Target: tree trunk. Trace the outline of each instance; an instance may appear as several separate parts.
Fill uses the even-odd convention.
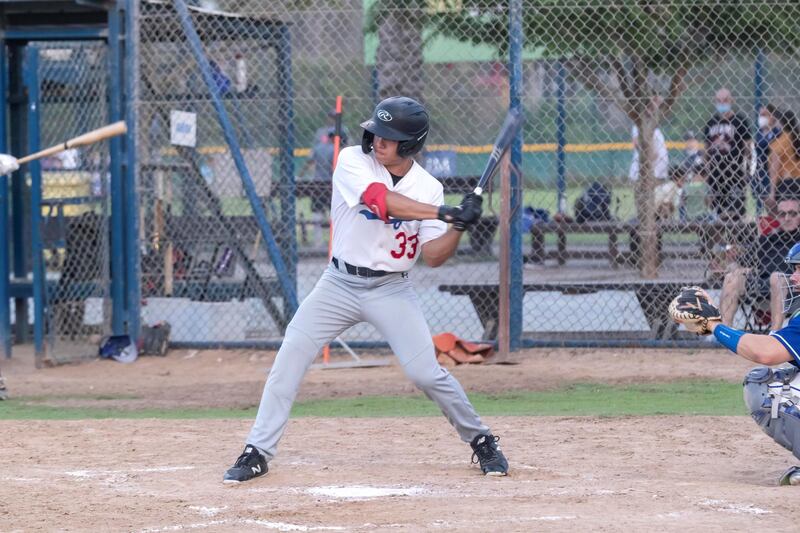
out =
[[[378,20],[378,32],[379,42],[376,55],[376,63],[379,85],[378,93],[381,100],[391,96],[406,96],[422,102],[423,90],[422,70],[423,62],[422,17],[424,12],[416,6],[419,2],[386,1]]]
[[[634,192],[637,211],[639,244],[639,265],[642,277],[646,279],[657,278],[659,261],[658,232],[654,201],[654,190],[655,180],[653,172],[654,151],[653,142],[653,133],[657,125],[655,118],[648,112],[639,114],[637,125],[639,132],[638,144],[639,158],[639,177],[636,183]]]

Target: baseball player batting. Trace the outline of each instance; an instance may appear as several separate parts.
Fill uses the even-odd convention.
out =
[[[713,334],[722,345],[744,358],[762,365],[751,370],[744,379],[744,400],[754,420],[765,433],[800,459],[800,353],[800,243],[796,243],[788,253],[785,261],[794,268],[792,274],[786,277],[787,295],[784,302],[784,313],[791,318],[786,326],[767,335],[749,334],[722,324],[719,310],[710,301],[708,294],[700,287],[685,287],[669,306],[669,313],[676,322],[683,324],[690,330],[701,335]],[[778,485],[800,485],[800,466],[792,466],[781,475],[778,481]],[[782,363],[790,365],[771,368]]]
[[[388,342],[410,380],[439,406],[462,440],[471,444],[473,459],[485,475],[505,476],[509,465],[488,427],[482,422],[457,380],[437,363],[432,339],[408,273],[420,256],[431,268],[440,266],[453,255],[464,230],[476,223],[481,215],[481,197],[470,192],[457,207],[444,205],[443,186],[411,158],[421,150],[428,134],[429,118],[424,106],[409,97],[392,97],[378,103],[371,118],[360,125],[364,130],[361,145],[342,149],[334,172],[331,211],[333,227],[332,260],[291,321],[266,382],[258,412],[242,453],[223,477],[223,483],[236,484],[266,474],[288,420],[293,402],[305,373],[324,346],[354,324],[365,322],[372,324]]]

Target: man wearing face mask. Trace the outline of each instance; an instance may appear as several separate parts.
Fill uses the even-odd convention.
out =
[[[706,144],[706,172],[712,200],[712,207],[719,218],[727,220],[738,220],[745,214],[745,196],[747,184],[747,163],[749,159],[751,138],[749,121],[741,114],[734,112],[732,108],[733,98],[730,91],[725,88],[721,88],[716,92],[714,100],[716,113],[707,123],[704,130],[704,136]]]

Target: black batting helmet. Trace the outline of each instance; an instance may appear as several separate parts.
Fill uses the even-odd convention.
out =
[[[369,153],[372,149],[373,140],[376,135],[387,140],[399,141],[397,152],[400,157],[408,157],[415,154],[421,150],[427,136],[429,124],[428,114],[420,103],[408,97],[391,97],[384,100],[377,105],[371,118],[360,125],[364,130],[362,141],[362,149],[364,153]]]

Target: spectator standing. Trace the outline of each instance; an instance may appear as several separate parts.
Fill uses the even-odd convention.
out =
[[[768,163],[770,151],[770,145],[781,133],[781,128],[777,120],[777,109],[771,104],[760,107],[758,119],[758,128],[755,135],[754,148],[754,156],[755,167],[752,174],[750,184],[753,195],[756,200],[757,210],[760,214],[764,203],[771,194],[772,189]]]
[[[746,177],[751,139],[750,126],[746,118],[742,115],[733,111],[733,97],[728,89],[720,88],[715,94],[714,101],[716,113],[710,118],[704,129],[704,135],[706,146],[706,176],[710,191],[712,208],[720,218],[739,221],[745,213]]]
[[[770,154],[768,159],[769,173],[772,185],[771,198],[776,201],[786,198],[800,198],[800,131],[797,118],[792,111],[784,111],[779,118],[783,130],[770,145]]]
[[[704,171],[705,165],[704,152],[695,132],[690,130],[684,136],[685,147],[683,159],[671,172],[681,179],[682,185],[682,196],[679,209],[680,221],[698,221],[710,218],[709,207],[708,189],[705,178]]]
[[[653,132],[653,137],[652,141],[653,161],[652,168],[654,177],[659,180],[665,180],[668,178],[669,166],[669,158],[664,135],[659,128],[655,128]],[[640,166],[638,143],[639,132],[637,126],[634,125],[631,132],[633,145],[632,159],[629,174],[629,179],[636,182],[639,178]]]

